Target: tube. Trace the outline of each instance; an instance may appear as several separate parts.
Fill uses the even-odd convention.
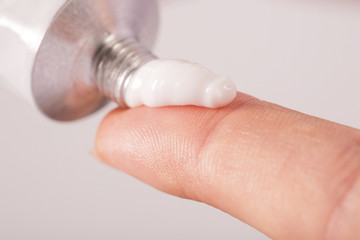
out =
[[[36,105],[44,114],[55,120],[67,121],[79,119],[92,113],[106,104],[109,99],[114,100],[121,107],[135,107],[143,104],[148,106],[183,105],[191,104],[208,107],[217,107],[227,105],[235,96],[236,90],[232,81],[227,78],[219,77],[200,65],[178,60],[158,60],[150,51],[157,35],[158,23],[158,9],[156,0],[21,0],[0,0],[0,30],[1,42],[0,46],[1,82],[5,82],[7,86]],[[188,81],[182,81],[175,73],[183,73]],[[198,84],[191,84],[196,80]]]

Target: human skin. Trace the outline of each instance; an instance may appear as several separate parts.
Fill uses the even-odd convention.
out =
[[[96,140],[96,153],[104,162],[125,172],[160,190],[173,195],[206,203],[217,208],[254,227],[274,239],[359,239],[360,233],[360,131],[355,129],[300,113],[239,93],[233,103],[223,109],[209,109],[189,106],[181,107],[150,108],[142,107],[126,110],[117,109],[110,113],[101,124]]]

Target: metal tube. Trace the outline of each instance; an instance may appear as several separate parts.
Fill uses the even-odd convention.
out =
[[[105,96],[114,100],[124,107],[122,93],[129,77],[132,72],[154,57],[149,51],[156,37],[158,20],[158,8],[155,0],[51,0],[26,0],[21,1],[9,0],[2,0],[0,4],[0,34],[9,40],[0,45],[1,54],[0,61],[4,70],[0,70],[0,77],[16,88],[20,94],[32,99],[43,113],[54,119],[66,121],[81,118],[95,111],[104,105],[107,100]]]

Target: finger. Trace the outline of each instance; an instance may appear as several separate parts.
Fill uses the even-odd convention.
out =
[[[142,107],[123,112],[117,110],[108,115],[100,127],[96,142],[97,153],[106,162],[165,192],[179,196],[204,202],[222,210],[253,226],[271,237],[278,239],[322,239],[328,236],[342,235],[347,232],[353,234],[359,233],[360,214],[359,199],[360,145],[359,134],[357,130],[312,117],[240,94],[234,102],[226,108],[216,110],[194,107],[173,107],[154,109]]]

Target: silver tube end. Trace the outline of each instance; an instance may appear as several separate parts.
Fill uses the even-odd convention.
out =
[[[151,57],[144,49],[151,49],[157,34],[158,18],[158,8],[155,0],[69,0],[58,12],[43,39],[36,56],[32,74],[32,91],[36,104],[43,113],[54,120],[65,121],[75,120],[89,115],[106,104],[107,100],[106,96],[125,106],[122,92],[127,83],[128,75]],[[138,40],[123,49],[130,54],[123,60],[120,49],[124,41],[133,41],[129,39]],[[104,51],[110,50],[109,56],[104,56]],[[109,42],[109,35],[114,41]],[[112,64],[118,64],[116,68]]]

